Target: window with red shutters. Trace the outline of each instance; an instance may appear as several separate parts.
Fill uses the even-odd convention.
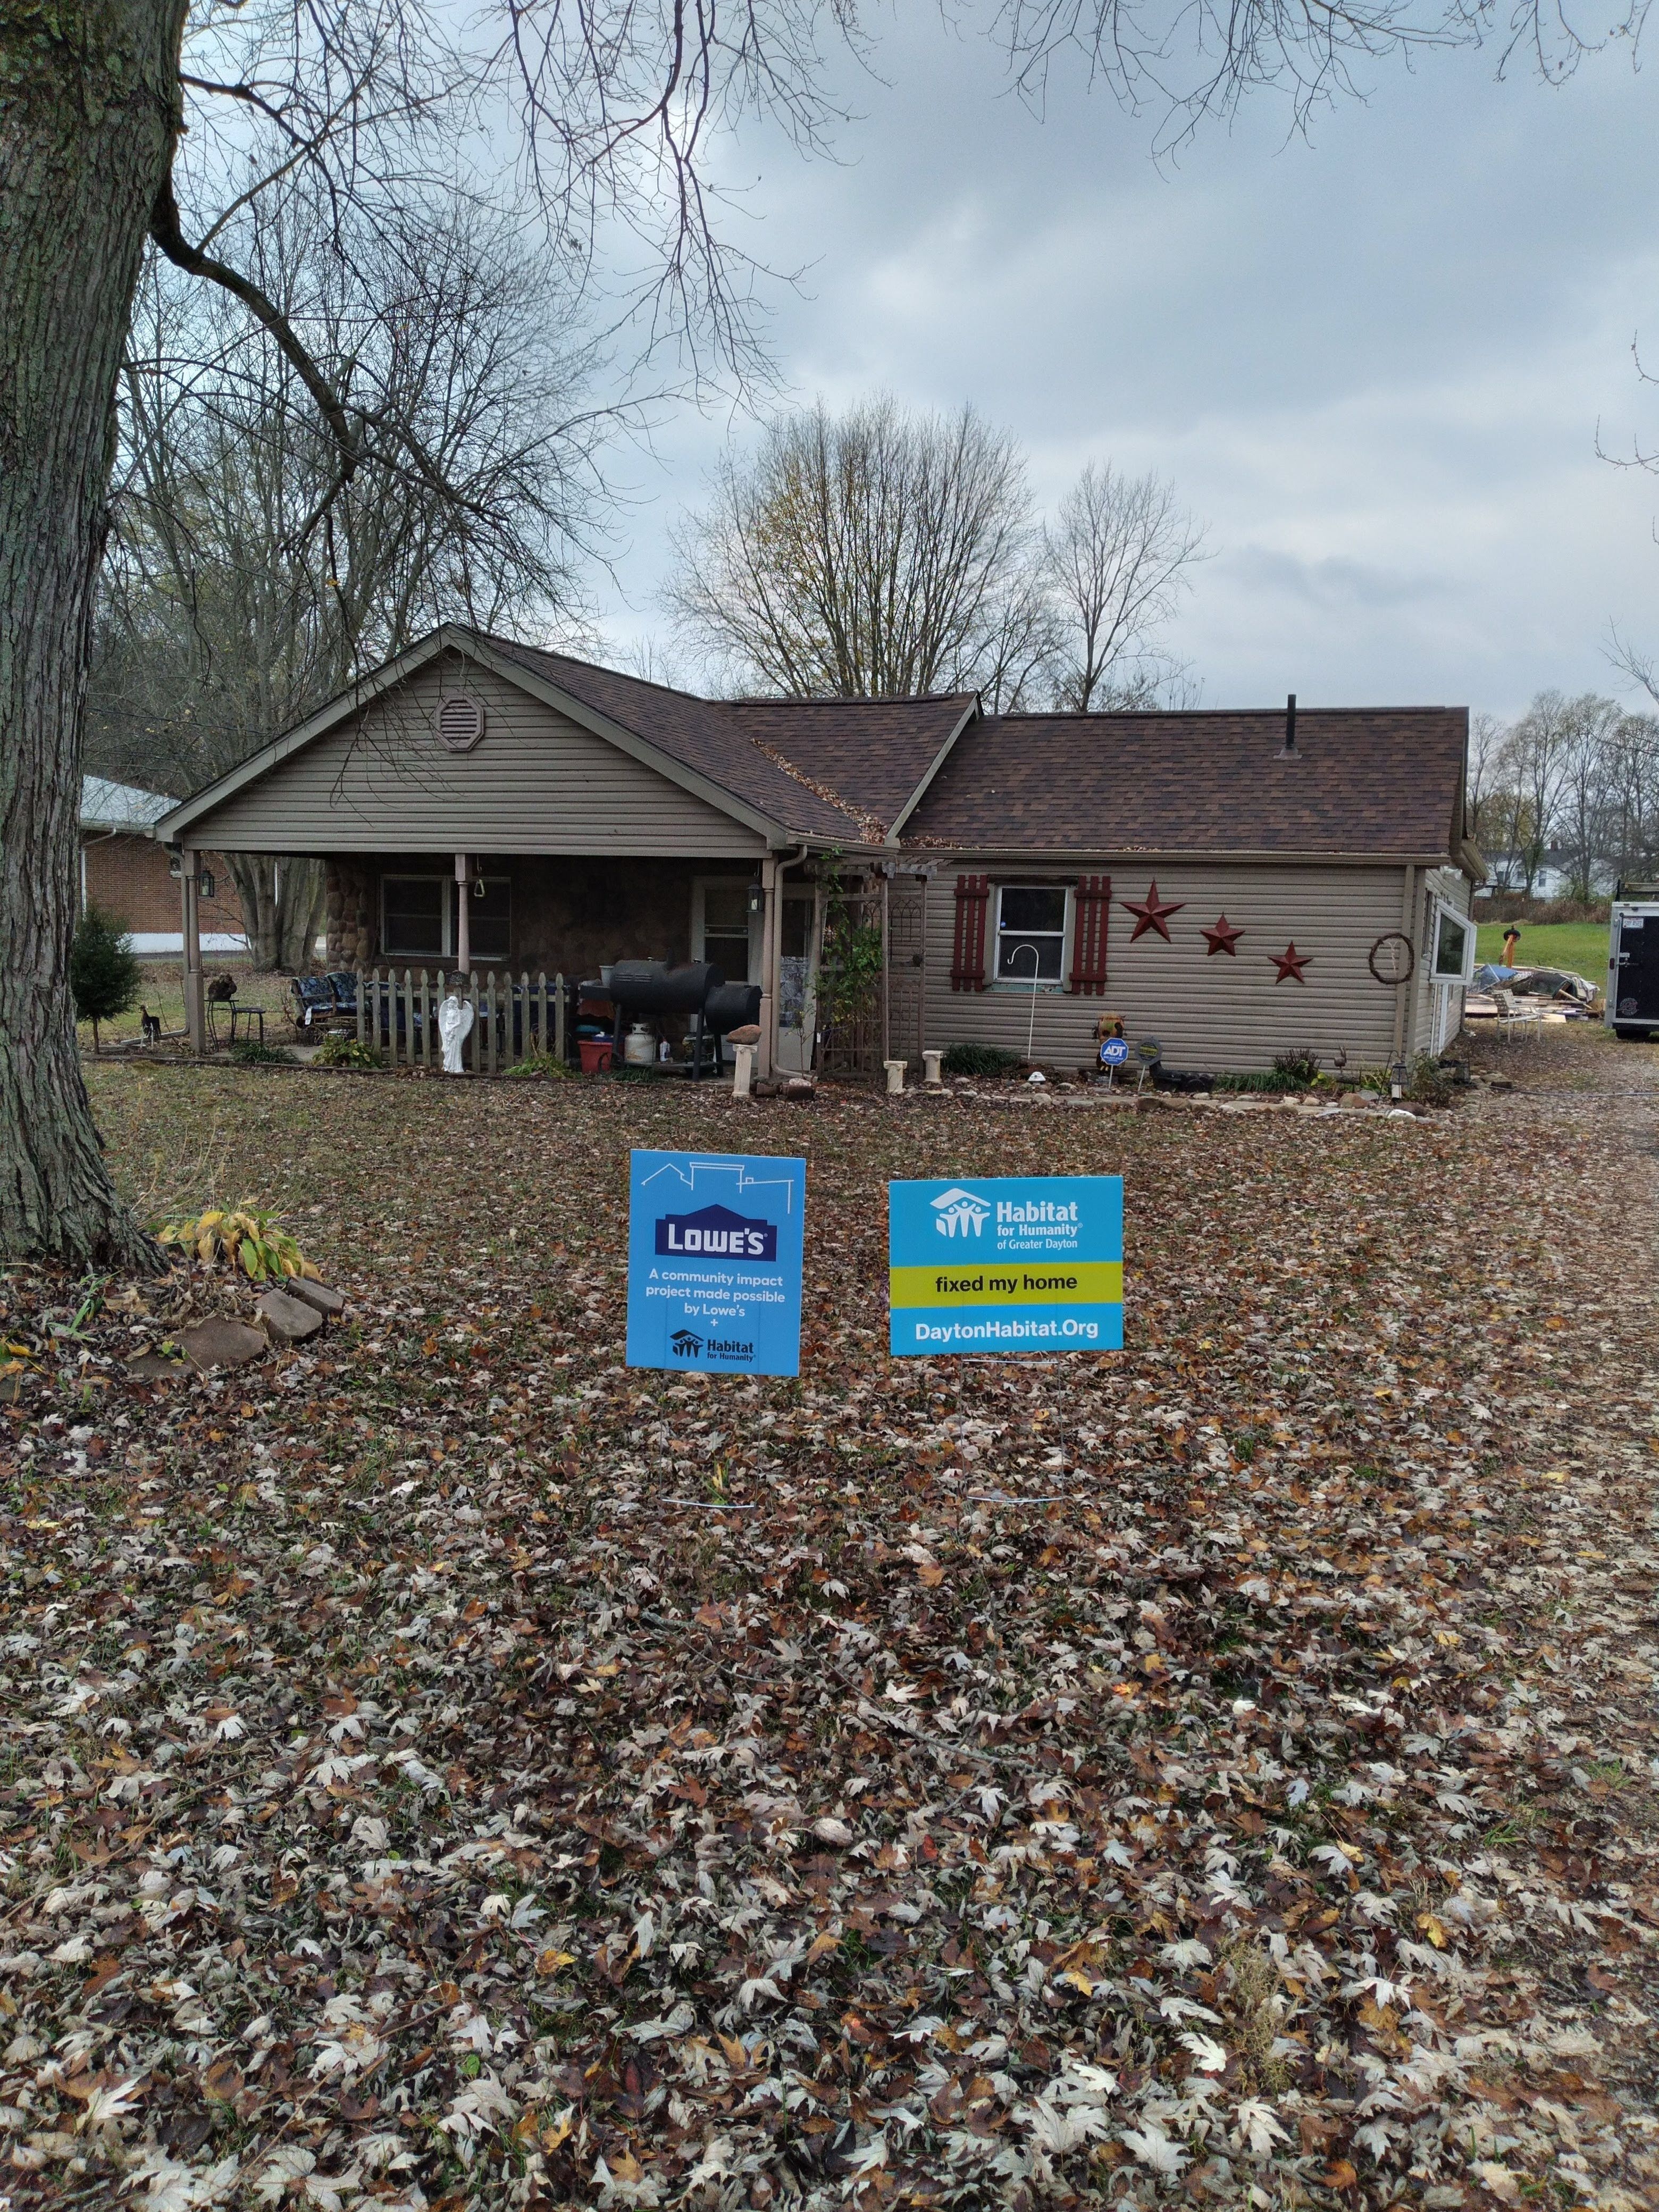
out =
[[[982,991],[986,988],[985,965],[985,931],[990,886],[988,876],[962,875],[957,879],[951,984],[954,992]]]
[[[1108,931],[1112,883],[1109,876],[1085,876],[1080,878],[1076,888],[1073,961],[1068,987],[1073,994],[1104,995],[1106,990]]]

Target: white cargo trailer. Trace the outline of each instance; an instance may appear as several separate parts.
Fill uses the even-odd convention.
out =
[[[1659,1033],[1659,884],[1640,886],[1650,896],[1615,898],[1611,908],[1609,963],[1604,1019],[1615,1034],[1644,1038]]]

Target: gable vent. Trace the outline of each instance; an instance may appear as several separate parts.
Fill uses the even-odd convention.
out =
[[[446,696],[437,708],[435,720],[437,733],[446,747],[455,752],[466,752],[475,747],[483,735],[485,718],[483,702],[469,693]]]

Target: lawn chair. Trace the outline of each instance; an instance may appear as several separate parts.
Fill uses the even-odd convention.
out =
[[[227,1019],[229,1035],[227,1042],[233,1047],[240,1041],[252,1042],[256,1038],[263,1045],[265,1008],[262,1006],[249,1006],[238,1001],[236,977],[226,971],[206,987],[205,1006],[209,1039],[216,1048],[220,1042],[219,1021],[222,1015]]]

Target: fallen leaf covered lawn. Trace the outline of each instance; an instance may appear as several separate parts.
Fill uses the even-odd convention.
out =
[[[1656,1816],[1654,1055],[1563,1030],[1523,1054],[1526,1091],[1418,1124],[824,1096],[804,1110],[646,1086],[477,1085],[155,1068],[92,1070],[100,1124],[128,1176],[210,1158],[219,1196],[279,1202],[354,1313],[314,1349],[210,1382],[134,1383],[123,1364],[179,1310],[238,1301],[201,1279],[86,1314],[75,1285],[20,1269],[3,1285],[16,1400],[4,1422],[0,2194],[15,2206],[471,2205],[1643,2204],[1659,2201],[1652,1965],[1659,1936]],[[887,1176],[1121,1170],[1127,1177],[1128,1348],[1121,1354],[894,1364],[884,1354]],[[620,1365],[629,1145],[805,1152],[809,1200],[805,1352],[799,1383],[631,1373]]]

